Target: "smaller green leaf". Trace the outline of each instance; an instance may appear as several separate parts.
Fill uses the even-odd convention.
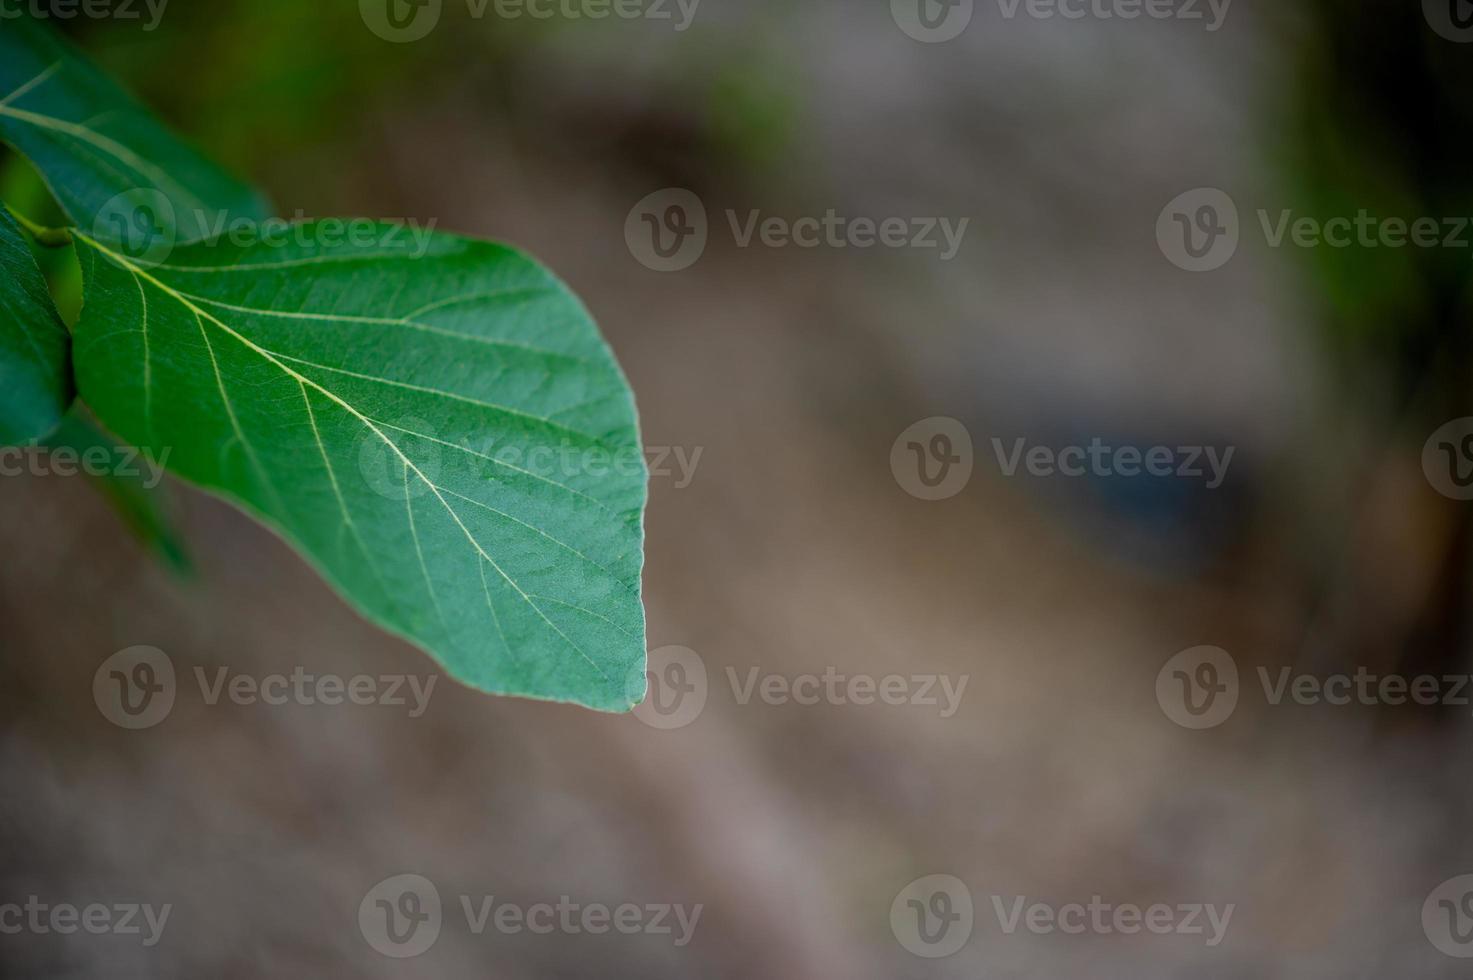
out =
[[[18,225],[5,208],[0,205],[0,445],[17,445],[41,438],[56,428],[73,397],[70,358],[70,337],[51,300],[44,278]]]
[[[0,17],[0,137],[33,162],[71,222],[93,233],[138,249],[159,238],[169,244],[202,240],[219,229],[221,220],[260,220],[270,215],[260,196],[181,141],[107,75],[87,61],[45,25],[28,16]]]

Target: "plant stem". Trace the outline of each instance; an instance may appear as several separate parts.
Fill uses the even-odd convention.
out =
[[[22,214],[9,205],[4,205],[10,214],[43,246],[52,248],[65,246],[71,244],[72,238],[70,230],[66,228],[50,228],[33,221]]]

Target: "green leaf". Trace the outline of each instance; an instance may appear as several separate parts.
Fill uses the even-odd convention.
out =
[[[76,366],[80,393],[107,427],[138,446],[171,451],[170,469],[248,509],[298,547],[336,588],[371,619],[427,649],[458,679],[484,690],[625,711],[644,695],[644,617],[639,595],[646,481],[632,394],[583,305],[549,272],[510,248],[439,233],[411,243],[403,228],[366,222],[374,244],[343,242],[332,222],[293,225],[283,241],[226,247],[195,245],[175,249],[168,263],[145,267],[84,233],[77,236],[87,293],[76,332]]]
[[[0,445],[18,445],[43,437],[56,428],[73,397],[70,361],[70,338],[52,302],[45,281],[19,226],[4,207],[0,204]]]
[[[24,15],[0,20],[0,138],[26,156],[40,172],[70,221],[94,234],[139,247],[158,238],[168,243],[197,241],[217,232],[221,220],[266,218],[269,213],[258,194],[228,175],[176,137],[107,76],[76,53],[48,27]]]

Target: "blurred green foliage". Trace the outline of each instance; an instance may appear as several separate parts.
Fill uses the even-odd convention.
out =
[[[448,91],[468,89],[489,120],[550,136],[562,147],[595,137],[611,152],[630,143],[621,126],[646,135],[649,120],[629,105],[611,71],[637,74],[665,107],[677,107],[706,169],[717,173],[775,169],[800,128],[800,85],[776,15],[756,19],[748,29],[703,33],[696,28],[640,50],[637,66],[625,51],[631,38],[618,21],[501,19],[489,10],[474,18],[463,3],[446,2],[440,25],[420,42],[390,44],[366,29],[355,2],[314,4],[290,0],[225,0],[172,4],[153,32],[100,23],[77,28],[87,52],[131,87],[138,96],[212,156],[272,191],[293,178],[285,169],[302,160],[310,167],[331,166],[346,183],[373,172],[374,161],[353,156],[383,134],[362,132],[381,112],[413,112]],[[609,100],[594,134],[587,131],[586,117],[542,118],[556,107],[548,96],[548,71],[583,73],[589,78],[575,90]]]
[[[1473,57],[1428,28],[1419,4],[1380,0],[1352,4],[1315,0],[1304,7],[1310,19],[1301,37],[1298,84],[1281,127],[1291,200],[1299,213],[1325,219],[1367,212],[1377,218],[1457,220],[1473,218],[1473,181],[1466,166],[1473,143]],[[1307,250],[1314,283],[1328,302],[1324,328],[1329,352],[1354,384],[1369,381],[1387,390],[1396,408],[1411,414],[1414,428],[1468,412],[1473,384],[1473,227],[1463,228],[1463,247],[1323,247]]]

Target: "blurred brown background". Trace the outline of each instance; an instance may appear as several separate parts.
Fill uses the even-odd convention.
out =
[[[178,576],[135,541],[86,481],[53,476],[0,479],[0,598],[6,683],[0,688],[1,900],[172,902],[174,912],[157,947],[119,936],[0,936],[6,975],[123,977],[1232,978],[1456,977],[1467,971],[1424,936],[1423,901],[1442,881],[1471,871],[1468,707],[1267,705],[1254,671],[1466,673],[1470,505],[1439,495],[1422,468],[1423,441],[1469,407],[1469,249],[1269,248],[1256,213],[1468,216],[1469,48],[1440,37],[1414,5],[1234,2],[1218,31],[1190,19],[1036,19],[981,2],[960,38],[932,45],[907,37],[883,2],[702,1],[687,31],[658,20],[475,17],[457,0],[423,41],[390,44],[369,30],[352,0],[172,0],[155,31],[115,20],[62,25],[180,130],[269,192],[280,213],[405,218],[523,245],[571,283],[597,317],[636,390],[647,445],[702,453],[692,482],[652,481],[645,584],[650,647],[691,647],[709,672],[706,709],[684,728],[480,695],[444,680],[422,718],[391,707],[204,704],[192,671],[434,674],[434,661],[362,623],[281,541],[217,499],[171,484],[194,575]],[[989,898],[1236,905],[1225,942],[1207,949],[1200,936],[1002,934]],[[703,903],[691,943],[656,935],[472,935],[453,907],[463,893],[511,902]],[[1006,478],[994,458],[991,438],[1045,445],[1234,446],[1228,480]],[[961,251],[738,248],[724,214],[969,217]],[[969,676],[957,714],[919,706],[737,703],[726,676],[762,673]],[[358,929],[359,901],[380,880],[409,871],[433,880],[448,908],[439,942],[415,960],[379,956]],[[167,651],[182,678],[173,713],[144,732],[115,728],[92,702],[92,674],[115,651],[142,643]],[[1205,643],[1231,652],[1244,680],[1238,711],[1221,727],[1193,732],[1173,723],[1156,700],[1156,674],[1174,654]],[[689,270],[661,274],[641,266],[625,243],[625,217],[649,193],[674,185],[696,191],[711,217],[710,245]],[[890,903],[910,881],[940,872],[968,883],[978,925],[966,948],[946,959],[915,958],[892,935]],[[1224,189],[1241,211],[1242,246],[1222,269],[1192,275],[1163,256],[1154,228],[1169,200],[1199,186]],[[947,501],[916,500],[891,475],[891,444],[911,424],[935,415],[964,422],[977,449],[972,481]]]

